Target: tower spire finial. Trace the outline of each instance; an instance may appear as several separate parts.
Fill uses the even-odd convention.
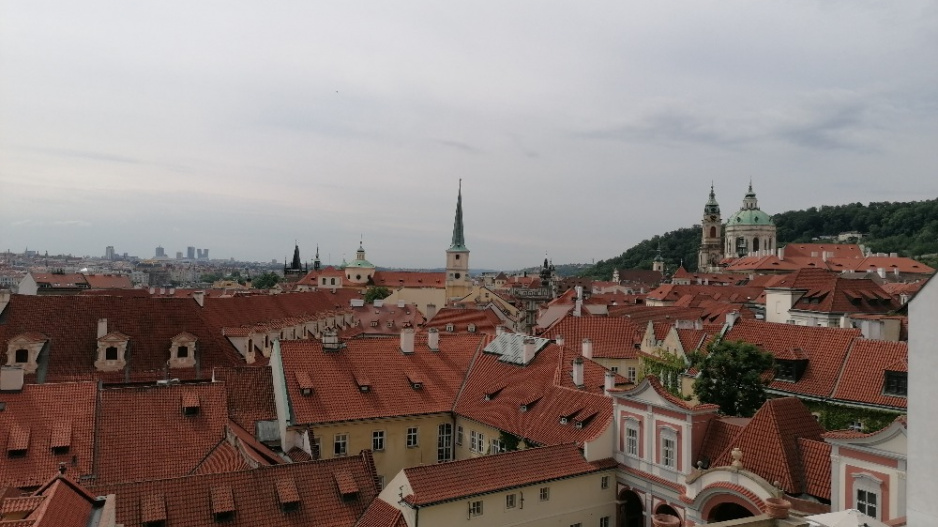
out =
[[[453,232],[450,250],[466,250],[465,244],[461,192],[461,177],[459,181],[459,186]]]

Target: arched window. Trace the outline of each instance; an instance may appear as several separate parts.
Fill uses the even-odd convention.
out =
[[[331,284],[329,285],[336,285],[335,280],[335,278],[331,278]]]
[[[760,241],[758,237],[754,237],[753,240],[753,252],[758,252],[759,250],[760,245]]]
[[[714,238],[717,236],[716,233],[716,228],[715,226],[711,226],[710,228],[709,235],[710,238]]]

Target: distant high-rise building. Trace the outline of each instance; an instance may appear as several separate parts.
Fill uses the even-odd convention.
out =
[[[106,247],[105,258],[107,260],[114,260],[115,258],[115,251],[113,246],[108,246]]]
[[[183,258],[183,254],[181,251],[177,251],[176,254],[176,258],[177,260],[181,260]]]
[[[196,248],[192,246],[188,246],[190,247],[187,247],[187,258],[191,260],[196,258]]]
[[[164,258],[166,257],[165,250],[162,246],[157,246],[155,250],[155,257],[158,258]]]
[[[209,259],[209,249],[207,248],[203,250],[203,259]]]

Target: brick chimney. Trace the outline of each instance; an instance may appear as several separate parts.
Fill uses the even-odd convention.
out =
[[[588,338],[584,338],[582,341],[582,357],[588,359],[592,359],[593,355],[593,348],[591,340]]]
[[[610,391],[615,388],[615,373],[607,370],[604,377],[604,391],[606,395],[609,395]]]
[[[578,387],[582,387],[584,384],[584,363],[582,357],[577,357],[573,362],[572,375],[573,379],[573,383]]]
[[[400,348],[403,354],[414,354],[414,346],[415,336],[413,328],[406,328],[401,331],[400,338]]]

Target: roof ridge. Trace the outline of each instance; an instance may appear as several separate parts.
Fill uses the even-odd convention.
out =
[[[837,391],[839,387],[851,355],[860,337],[854,337],[851,341],[840,367],[834,383],[831,390],[827,395],[827,397],[832,397]]]

